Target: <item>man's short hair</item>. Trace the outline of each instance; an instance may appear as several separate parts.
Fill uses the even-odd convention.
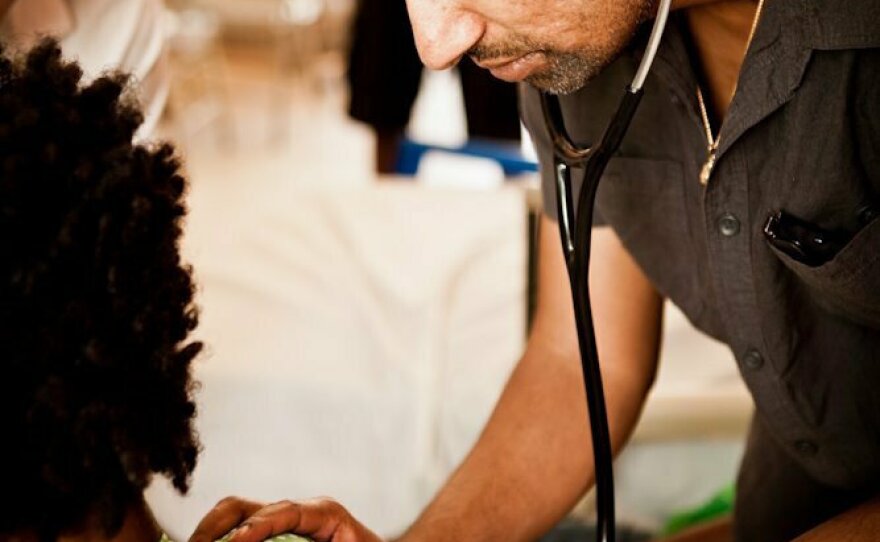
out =
[[[4,58],[0,45],[0,430],[4,440],[0,448],[0,534],[26,530],[47,539],[97,520],[109,535],[120,528],[127,507],[139,498],[155,472],[167,476],[178,489],[185,492],[199,450],[192,426],[195,410],[189,366],[202,345],[187,338],[197,323],[191,270],[180,261],[179,249],[186,183],[170,145],[149,147],[132,144],[132,137],[143,116],[126,97],[126,76],[111,73],[83,86],[79,67],[63,60],[57,43],[47,39],[21,59]]]

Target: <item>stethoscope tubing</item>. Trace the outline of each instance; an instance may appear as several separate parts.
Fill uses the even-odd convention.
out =
[[[541,93],[541,104],[545,122],[554,150],[553,162],[556,185],[556,207],[559,232],[570,282],[588,411],[594,460],[597,523],[595,540],[602,542],[614,542],[616,538],[615,507],[613,477],[613,454],[590,300],[589,272],[592,226],[596,193],[603,174],[611,158],[620,146],[638,107],[643,93],[643,86],[657,51],[668,17],[671,0],[660,0],[658,12],[642,61],[630,86],[626,89],[617,109],[598,144],[588,147],[581,147],[574,143],[566,132],[561,106],[558,97]],[[583,182],[578,197],[577,214],[575,210],[571,178],[573,167],[583,168]]]

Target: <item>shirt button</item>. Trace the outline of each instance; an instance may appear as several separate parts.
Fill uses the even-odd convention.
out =
[[[762,368],[764,364],[764,360],[761,353],[754,349],[750,349],[745,355],[743,359],[743,364],[747,369],[754,370],[758,370]]]
[[[732,237],[738,234],[740,230],[740,221],[732,214],[728,213],[721,216],[721,217],[718,221],[718,228],[721,234],[726,237]]]
[[[812,441],[808,440],[799,440],[795,442],[795,448],[798,453],[804,456],[814,456],[818,452],[818,448],[817,444]]]

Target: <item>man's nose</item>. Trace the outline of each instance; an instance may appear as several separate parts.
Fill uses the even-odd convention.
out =
[[[484,31],[484,24],[479,16],[458,6],[457,0],[407,0],[408,9],[418,51],[422,62],[431,69],[440,70],[454,66],[460,58],[480,40]]]

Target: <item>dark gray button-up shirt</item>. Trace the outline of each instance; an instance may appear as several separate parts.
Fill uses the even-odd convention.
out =
[[[737,91],[721,130],[717,161],[707,187],[697,178],[707,157],[707,142],[697,99],[697,85],[677,16],[673,18],[646,86],[644,99],[617,156],[610,163],[598,194],[597,213],[617,234],[658,290],[681,308],[697,328],[730,345],[762,419],[777,441],[816,481],[851,489],[880,481],[880,220],[859,222],[859,212],[867,205],[880,206],[880,0],[768,1],[742,69]],[[625,54],[585,88],[561,100],[568,130],[581,145],[597,140],[636,70],[638,51]],[[831,261],[816,267],[807,266],[768,245],[762,232],[767,216],[780,209],[824,229],[850,232],[852,237]],[[537,146],[541,161],[546,213],[554,217],[555,190],[550,143],[535,90],[522,87],[523,116]]]

